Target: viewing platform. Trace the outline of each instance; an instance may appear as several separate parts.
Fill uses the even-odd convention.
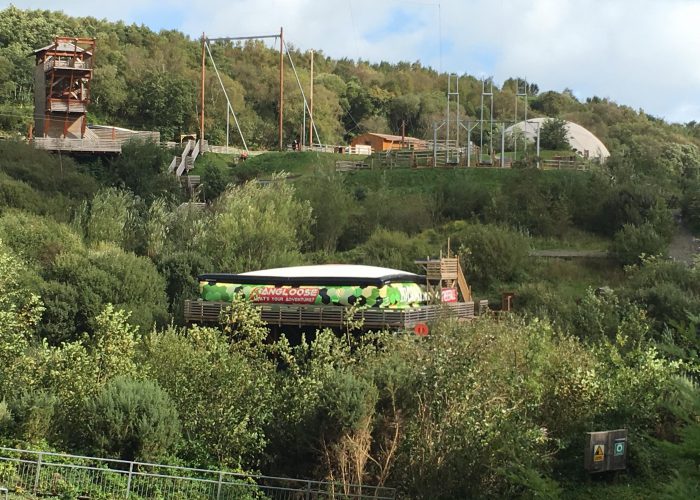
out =
[[[56,138],[44,137],[32,139],[32,143],[35,148],[48,151],[76,153],[74,152],[95,153],[121,153],[122,142],[117,140],[97,139]]]

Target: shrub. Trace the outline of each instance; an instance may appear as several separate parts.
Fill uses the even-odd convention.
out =
[[[297,197],[310,203],[313,213],[312,238],[311,245],[314,250],[322,250],[328,252],[334,252],[337,247],[339,238],[345,230],[353,213],[352,209],[353,201],[340,176],[316,176],[297,186]]]
[[[499,283],[505,283],[517,281],[524,273],[527,263],[529,248],[528,239],[520,233],[502,226],[474,224],[469,224],[462,222],[456,222],[446,226],[444,232],[451,238],[452,248],[459,248],[463,270],[473,286],[485,290]]]
[[[662,255],[666,252],[667,245],[663,238],[659,235],[651,224],[645,223],[639,226],[629,224],[625,224],[621,230],[616,233],[610,247],[610,253],[617,262],[623,265],[635,264],[641,262],[643,255],[652,256]]]
[[[78,311],[76,317],[76,332],[93,332],[95,325],[95,319],[101,312],[105,304],[112,303],[117,308],[132,312],[130,322],[146,330],[152,328],[154,324],[164,324],[167,320],[167,302],[164,279],[159,275],[155,266],[149,259],[126,252],[112,245],[101,244],[97,248],[81,252],[60,255],[47,278],[73,287],[77,293]],[[66,290],[53,296],[58,301],[61,297],[68,298],[73,294]]]
[[[13,211],[0,216],[0,233],[5,244],[11,248],[26,261],[38,267],[40,271],[48,271],[60,254],[78,252],[83,246],[79,236],[67,225],[58,223],[50,218],[26,213]]]
[[[117,377],[108,383],[97,395],[94,399],[86,402],[88,420],[86,421],[88,442],[87,448],[100,455],[104,454],[124,460],[156,460],[164,456],[176,446],[180,439],[178,414],[169,396],[154,382],[147,380],[136,380],[124,377]]]
[[[433,254],[436,249],[420,237],[411,237],[401,232],[378,228],[366,242],[343,255],[344,260],[365,265],[382,266],[397,269],[418,271],[414,262],[417,259]]]
[[[272,401],[275,388],[273,384],[273,369],[272,364],[259,358],[262,353],[259,345],[256,353],[250,350],[245,352],[259,357],[254,360],[238,352],[236,344],[232,345],[223,333],[213,328],[200,328],[195,326],[184,333],[171,329],[150,335],[145,342],[145,366],[162,387],[167,390],[179,411],[184,437],[182,456],[194,464],[205,466],[250,467],[258,465],[266,439],[263,426],[273,418]]]

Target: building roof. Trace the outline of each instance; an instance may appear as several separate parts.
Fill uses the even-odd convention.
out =
[[[606,146],[591,132],[580,125],[566,120],[566,127],[568,134],[568,140],[573,150],[584,156],[584,152],[588,151],[588,158],[598,158],[603,160],[609,157],[610,153]],[[506,129],[506,133],[512,133],[516,128],[522,131],[527,140],[536,141],[538,128],[552,118],[543,117],[541,118],[535,118],[520,122]]]
[[[371,266],[340,264],[327,264],[269,269],[238,274],[215,273],[203,274],[198,277],[202,281],[222,282],[246,284],[266,284],[280,286],[339,285],[366,286],[371,285],[380,287],[390,283],[425,283],[425,278],[416,274],[394,269]]]
[[[51,44],[45,47],[37,49],[32,52],[35,54],[51,50],[61,52],[76,52],[80,53],[85,52],[88,54],[92,55],[91,53],[85,50],[78,46],[76,47],[73,43],[61,42],[58,44]]]
[[[402,138],[402,136],[396,135],[377,133],[367,133],[362,135],[371,135],[379,137],[387,141],[398,142],[402,141],[407,142],[426,142],[425,140],[417,138],[406,136]]]

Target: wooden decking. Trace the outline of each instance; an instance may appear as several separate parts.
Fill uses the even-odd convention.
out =
[[[95,140],[81,139],[41,138],[37,137],[32,140],[34,148],[51,151],[74,152],[105,153],[120,153],[122,144],[119,141],[113,140],[93,139]]]
[[[353,318],[349,318],[350,308],[327,306],[275,305],[258,305],[263,321],[271,325],[286,326],[313,326],[321,328],[326,327],[343,327],[349,319],[362,322],[362,329],[385,329],[398,330],[409,329],[420,323],[431,323],[445,317],[456,317],[462,319],[474,318],[475,314],[475,302],[457,302],[438,305],[429,305],[407,309],[392,309],[370,308],[355,311]],[[197,300],[186,300],[184,306],[185,322],[200,323],[214,323],[219,321],[221,311],[230,304],[223,302],[213,302]]]

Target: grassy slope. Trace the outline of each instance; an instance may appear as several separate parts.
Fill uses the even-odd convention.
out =
[[[342,174],[350,187],[363,186],[370,189],[382,186],[408,194],[427,194],[433,192],[437,185],[454,179],[471,183],[491,192],[497,192],[504,182],[516,176],[519,172],[508,169],[430,169],[393,168],[354,171]],[[588,287],[615,286],[623,279],[621,271],[607,259],[573,259],[569,260],[534,258],[531,262],[531,276],[553,288],[563,297],[573,298],[580,297]],[[307,176],[319,173],[332,174],[336,160],[347,160],[348,156],[322,153],[270,152],[250,159],[231,168],[246,172],[245,178],[268,178],[276,172],[284,171],[296,176]],[[606,250],[609,242],[605,239],[582,231],[574,230],[560,238],[532,238],[532,248],[543,249]],[[544,175],[555,178],[564,175],[580,175],[576,172],[545,171]],[[209,161],[221,164],[223,155],[207,155]]]

